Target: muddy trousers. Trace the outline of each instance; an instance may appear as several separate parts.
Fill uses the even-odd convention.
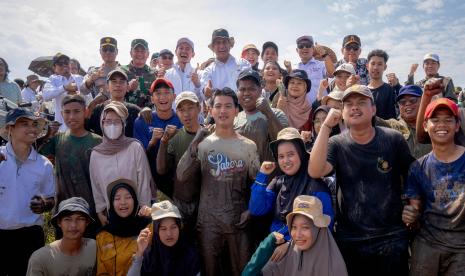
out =
[[[437,248],[420,238],[416,237],[413,243],[412,250],[411,267],[410,276],[435,276],[439,275],[442,276],[459,276],[465,275],[465,253],[456,253]]]
[[[338,241],[337,243],[345,261],[349,276],[394,276],[408,276],[408,239],[400,238],[388,238],[390,239],[381,238],[371,239],[363,241]]]
[[[249,235],[246,230],[239,230],[235,233],[223,233],[220,231],[215,231],[216,229],[199,228],[199,233],[200,252],[203,258],[204,272],[206,276],[227,275],[239,276],[245,266],[248,262],[251,256],[250,240]]]
[[[32,226],[30,227],[26,227],[13,230],[0,230],[0,243],[3,250],[0,250],[0,276],[8,275],[9,276],[22,276],[26,275],[28,263],[30,257],[34,251],[42,247],[45,243],[43,230],[41,226]]]

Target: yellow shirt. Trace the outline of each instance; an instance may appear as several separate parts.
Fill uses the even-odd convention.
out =
[[[132,262],[132,258],[137,249],[137,236],[131,237],[121,237],[115,236],[106,231],[102,231],[96,236],[97,248],[97,275],[105,275],[126,276]]]

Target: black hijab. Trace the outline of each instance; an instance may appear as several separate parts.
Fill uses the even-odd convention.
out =
[[[192,245],[188,244],[185,238],[183,237],[181,229],[181,223],[180,219],[176,219],[176,223],[179,228],[179,238],[177,242],[174,246],[170,247],[167,246],[162,243],[159,236],[159,230],[162,219],[153,221],[153,228],[152,241],[150,247],[145,250],[143,260],[141,271],[141,276],[155,275],[158,276],[166,276],[197,275],[200,270],[200,261],[198,253]]]
[[[291,142],[295,147],[299,156],[301,163],[299,170],[294,175],[290,176],[285,174],[278,168],[278,174],[272,181],[270,185],[277,194],[274,217],[285,223],[286,223],[286,215],[291,212],[292,212],[294,199],[300,195],[312,195],[316,192],[326,192],[330,195],[330,191],[325,182],[320,179],[314,179],[309,176],[307,171],[309,159],[309,154],[306,150],[302,139],[295,139],[291,140],[281,140],[276,147],[276,152],[281,142]],[[277,161],[277,152],[274,155]]]
[[[101,229],[104,230],[116,236],[121,237],[129,237],[138,236],[141,230],[147,227],[151,220],[151,217],[139,217],[137,214],[139,209],[139,205],[137,197],[133,187],[126,183],[119,183],[114,186],[111,191],[109,199],[110,200],[109,219],[109,223]],[[134,201],[134,206],[133,211],[129,217],[123,218],[118,215],[115,211],[113,202],[117,191],[119,188],[123,188],[127,190],[131,195]]]

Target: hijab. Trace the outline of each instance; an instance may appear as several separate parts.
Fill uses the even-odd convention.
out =
[[[113,155],[125,149],[133,142],[139,142],[137,139],[128,137],[125,136],[124,131],[126,124],[126,120],[128,116],[128,111],[124,104],[116,101],[112,101],[105,106],[100,118],[100,125],[102,130],[103,136],[103,142],[92,149],[104,155]],[[106,136],[104,128],[104,120],[106,116],[109,111],[114,111],[120,118],[123,123],[122,132],[120,136],[116,139],[110,139]]]
[[[276,276],[280,275],[293,276],[303,275],[308,276],[347,276],[348,274],[344,260],[335,241],[327,227],[321,228],[314,225],[312,220],[308,218],[310,222],[313,242],[309,249],[303,251],[299,250],[292,239],[288,244],[288,250],[285,255],[280,261],[276,262],[269,261],[262,270],[263,275],[267,276],[270,275]]]
[[[131,237],[138,236],[141,230],[147,227],[151,219],[148,217],[139,217],[137,214],[139,209],[139,205],[138,201],[137,196],[133,188],[129,184],[125,183],[119,183],[114,186],[111,191],[109,198],[110,202],[109,215],[109,223],[102,228],[102,229],[116,236],[121,237]],[[120,188],[126,189],[131,195],[134,202],[134,207],[132,212],[129,217],[124,218],[120,217],[116,212],[114,208],[114,200],[116,193]]]
[[[309,119],[311,110],[311,104],[307,101],[305,92],[304,94],[298,97],[293,97],[289,95],[285,98],[286,104],[283,106],[278,106],[287,116],[289,122],[289,126],[300,130]]]
[[[141,271],[142,276],[150,275],[165,276],[197,275],[200,270],[200,261],[199,256],[196,250],[192,245],[188,244],[181,231],[181,220],[176,218],[176,223],[179,228],[179,238],[176,244],[171,247],[164,245],[161,241],[159,235],[159,230],[161,222],[165,218],[157,220],[153,221],[153,228],[152,241],[150,246],[151,247],[145,250]]]

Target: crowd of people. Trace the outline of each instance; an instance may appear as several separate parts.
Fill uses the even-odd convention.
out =
[[[209,47],[216,57],[196,66],[190,64],[195,52],[194,43],[188,37],[179,38],[174,51],[164,49],[150,55],[148,41],[138,38],[131,42],[131,60],[126,66],[117,62],[118,42],[114,37],[103,37],[100,41],[101,64],[91,68],[82,76],[79,61],[59,52],[53,56],[53,74],[43,81],[35,74],[29,75],[24,83],[10,81],[7,61],[0,57],[0,97],[9,101],[1,130],[0,165],[0,241],[4,248],[0,254],[0,275],[375,275],[465,275],[465,96],[460,88],[455,88],[452,79],[438,74],[441,63],[438,54],[428,53],[423,57],[424,79],[416,82],[414,77],[419,64],[412,64],[404,86],[394,72],[385,75],[389,58],[385,50],[373,49],[363,58],[361,39],[356,35],[346,35],[342,41],[340,61],[331,50],[315,43],[312,36],[304,35],[296,38],[296,50],[301,60],[295,65],[286,60],[280,66],[277,43],[269,41],[260,50],[253,44],[244,45],[241,58],[230,55],[235,39],[224,29],[215,29]],[[45,245],[43,214],[51,211],[55,241]]]

